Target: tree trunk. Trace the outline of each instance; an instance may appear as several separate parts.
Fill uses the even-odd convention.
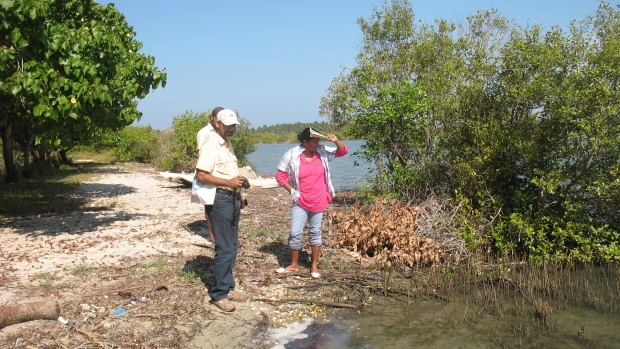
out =
[[[32,164],[37,166],[38,168],[39,161],[38,157],[38,153],[36,151],[36,146],[30,148],[29,152],[33,160],[32,159]]]
[[[0,306],[0,328],[23,322],[42,319],[49,320],[53,320],[58,318],[60,313],[60,307],[56,302],[50,301],[43,301],[41,302],[36,302],[19,304],[8,306]]]
[[[18,182],[18,171],[15,164],[13,154],[11,134],[11,123],[9,122],[4,126],[0,127],[0,137],[2,138],[3,148],[3,155],[5,167],[6,174],[5,181],[8,183]]]
[[[60,158],[61,156],[62,163],[66,165],[69,164],[69,159],[67,158],[66,151],[65,149],[61,149],[59,152]]]
[[[47,173],[47,169],[45,163],[45,152],[42,146],[39,144],[36,148],[36,152],[38,153],[36,157],[37,159],[37,166],[40,174],[45,174]]]
[[[34,139],[34,134],[31,132],[28,136],[26,141],[24,142],[23,147],[24,156],[23,165],[23,169],[22,174],[26,177],[31,177],[32,173],[32,168],[30,162],[30,151],[33,139]]]
[[[58,162],[56,157],[52,156],[52,151],[49,151],[49,150],[45,152],[46,162],[46,168],[51,172],[59,168]]]

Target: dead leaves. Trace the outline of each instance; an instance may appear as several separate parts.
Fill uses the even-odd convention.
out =
[[[327,236],[327,241],[336,247],[343,247],[358,252],[361,256],[374,258],[382,262],[389,267],[395,262],[403,263],[409,266],[439,263],[444,255],[439,243],[432,239],[415,233],[418,227],[416,218],[421,207],[403,205],[393,200],[378,199],[373,205],[367,206],[356,205],[349,211],[336,211],[329,209],[325,212],[326,221],[330,226],[330,232]]]

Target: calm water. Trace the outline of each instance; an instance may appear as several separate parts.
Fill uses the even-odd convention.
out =
[[[359,311],[340,311],[324,319],[318,318],[302,332],[307,338],[290,341],[279,348],[293,349],[396,348],[546,348],[555,349],[620,348],[620,314],[618,306],[620,286],[619,269],[616,264],[605,266],[593,266],[560,273],[555,272],[545,273],[527,271],[536,269],[525,267],[522,272],[510,274],[511,278],[501,283],[486,283],[458,281],[460,292],[451,292],[443,288],[437,288],[443,299],[420,296],[416,297],[384,298],[376,296],[372,307],[366,307]]]
[[[337,158],[330,162],[331,178],[336,191],[358,188],[366,178],[368,171],[369,165],[353,155],[364,143],[364,141],[343,141],[349,148],[349,153],[342,157]],[[290,144],[260,144],[255,152],[249,154],[248,159],[253,165],[259,175],[268,176],[274,176],[277,170],[277,166],[285,152],[297,145],[291,142]],[[324,145],[333,146],[333,143],[326,141]],[[354,166],[355,161],[359,162],[359,166]]]
[[[525,321],[509,314],[503,317],[487,314],[483,307],[467,307],[465,302],[447,305],[429,300],[410,305],[408,312],[402,303],[395,303],[389,306],[375,306],[372,314],[366,311],[362,314],[352,313],[333,316],[325,320],[316,320],[305,332],[308,338],[287,343],[286,349],[393,348],[399,349],[414,348],[544,348],[549,349],[586,348],[620,348],[620,322],[617,315],[602,314],[594,310],[585,308],[570,308],[553,312],[557,327],[550,331],[542,326],[531,325],[537,320]],[[478,319],[472,320],[481,309],[483,314]]]

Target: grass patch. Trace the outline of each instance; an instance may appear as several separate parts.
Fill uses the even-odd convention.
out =
[[[248,227],[243,229],[243,232],[248,235],[248,237],[254,238],[257,237],[265,237],[274,238],[278,236],[279,234],[275,231],[267,229],[261,229],[252,227]]]
[[[46,272],[42,273],[40,273],[35,276],[36,281],[37,280],[41,280],[48,281],[53,279],[52,275]]]
[[[200,277],[196,272],[192,271],[184,271],[180,269],[178,270],[177,271],[177,278],[182,281],[192,284],[198,283],[202,283]]]
[[[141,278],[144,278],[154,276],[161,275],[166,272],[169,268],[169,263],[165,260],[157,260],[146,264],[139,267],[138,273]]]
[[[98,152],[89,147],[77,147],[67,152],[67,157],[74,161],[83,160],[92,160],[96,163],[111,163],[117,159],[110,153],[102,152]]]
[[[147,269],[150,268],[161,269],[165,268],[169,266],[169,263],[165,260],[157,260],[144,265],[144,267],[142,267]]]
[[[93,271],[95,271],[99,269],[98,267],[90,266],[78,266],[72,273],[73,275],[82,277],[88,274]]]
[[[43,282],[39,282],[39,287],[43,288],[44,289],[55,289],[60,290],[65,289],[69,286],[67,284],[63,283],[56,285],[49,281],[45,281]]]
[[[35,275],[34,279],[38,281],[39,285],[39,287],[46,289],[60,289],[58,290],[64,289],[68,287],[65,283],[63,283],[56,285],[52,282],[54,280],[54,276],[46,272],[45,272]]]

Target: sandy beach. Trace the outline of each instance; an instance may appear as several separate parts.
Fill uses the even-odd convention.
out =
[[[0,226],[0,306],[46,301],[57,302],[61,319],[28,321],[3,328],[0,332],[0,346],[8,348],[35,348],[118,347],[231,348],[248,348],[267,347],[278,344],[265,337],[268,328],[280,327],[323,310],[315,307],[291,306],[289,310],[276,307],[274,300],[297,296],[312,297],[303,285],[329,284],[328,279],[312,280],[308,268],[303,268],[298,275],[279,275],[273,271],[286,263],[288,251],[286,243],[290,213],[290,198],[283,189],[248,189],[249,206],[243,210],[240,226],[240,249],[235,270],[237,289],[248,294],[251,299],[237,305],[236,312],[224,313],[211,304],[206,291],[212,277],[213,249],[206,245],[204,215],[202,206],[190,203],[188,187],[167,180],[149,166],[135,164],[92,168],[102,174],[98,179],[81,185],[73,195],[86,202],[84,210],[64,214],[28,216],[4,219]]]

